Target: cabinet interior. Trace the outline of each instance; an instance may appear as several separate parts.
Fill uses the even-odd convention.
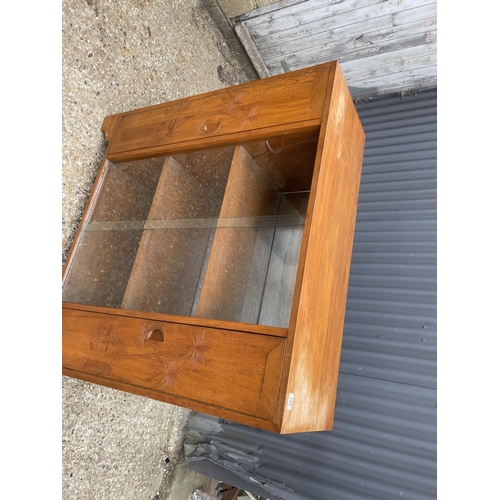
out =
[[[71,257],[63,288],[63,301],[76,303],[282,327],[288,327],[303,231],[318,141],[318,131],[277,136],[259,141],[156,158],[107,164],[100,187],[82,228],[76,250]]]

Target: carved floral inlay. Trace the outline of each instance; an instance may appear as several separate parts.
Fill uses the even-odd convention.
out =
[[[155,134],[159,137],[173,138],[178,128],[188,120],[183,117],[179,118],[175,118],[168,120],[162,120],[155,131]]]
[[[204,353],[210,349],[209,345],[210,339],[205,338],[205,329],[203,332],[194,336],[191,336],[192,343],[185,354],[173,361],[169,360],[163,360],[163,368],[159,381],[160,388],[165,389],[169,387],[173,387],[179,373],[184,367],[190,367],[192,371],[198,363],[204,364],[205,362]]]
[[[223,100],[226,106],[227,106],[226,111],[227,115],[231,113],[233,109],[238,108],[241,104],[242,99],[244,96],[243,92],[238,92],[234,93],[230,92],[228,93],[223,95]]]
[[[257,118],[257,113],[258,107],[257,103],[252,105],[246,106],[243,110],[245,115],[241,123],[241,124],[240,128],[244,128],[251,125]]]
[[[210,350],[210,338],[206,337],[205,330],[195,334],[177,337],[174,343],[168,342],[168,332],[162,322],[143,321],[140,326],[135,346],[128,345],[120,339],[117,329],[118,319],[108,316],[97,325],[90,328],[88,338],[88,351],[87,356],[81,367],[82,370],[108,377],[112,372],[114,362],[130,358],[137,360],[148,359],[148,370],[153,365],[156,369],[156,375],[152,378],[159,389],[173,388],[176,380],[182,370],[189,368],[193,370],[197,364],[205,364],[205,354]]]
[[[83,370],[91,371],[103,376],[108,375],[111,371],[112,360],[117,353],[125,351],[125,346],[118,336],[116,330],[117,319],[113,319],[106,317],[105,321],[101,322],[96,328],[92,327],[90,329],[88,339],[88,355],[82,366]]]
[[[229,123],[234,123],[234,126],[242,129],[251,127],[258,118],[258,110],[261,103],[261,97],[252,96],[253,103],[245,104],[245,93],[241,91],[234,91],[218,96],[219,101],[216,108],[212,116],[196,117],[196,114],[186,115],[185,111],[190,107],[187,103],[183,105],[170,106],[166,108],[164,113],[154,132],[155,141],[160,144],[168,140],[172,140],[178,133],[179,129],[187,134],[194,132],[200,136],[208,136],[216,134],[221,130],[227,119]]]

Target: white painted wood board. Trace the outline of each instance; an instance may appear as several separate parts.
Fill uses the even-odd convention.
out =
[[[263,77],[335,60],[339,61],[353,98],[365,98],[401,92],[412,92],[437,87],[437,0],[315,0],[295,1],[287,0],[272,4],[263,9],[257,9],[240,17],[236,22],[238,34],[243,33],[245,47],[250,47],[260,67],[259,74]]]

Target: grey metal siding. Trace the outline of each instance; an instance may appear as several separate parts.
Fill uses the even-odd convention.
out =
[[[347,304],[334,427],[333,431],[282,436],[198,414],[193,415],[189,423],[186,451],[192,467],[214,477],[224,476],[238,486],[265,492],[269,498],[283,498],[289,500],[393,499],[398,498],[427,499],[436,497],[436,201],[436,89],[403,98],[388,98],[356,104],[367,135]]]

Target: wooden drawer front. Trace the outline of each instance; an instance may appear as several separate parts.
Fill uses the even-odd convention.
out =
[[[63,309],[63,368],[71,370],[71,376],[85,378],[86,374],[98,379],[102,385],[114,387],[113,381],[126,385],[129,392],[144,395],[151,392],[174,395],[265,419],[274,419],[285,342],[283,338],[218,329],[209,328],[85,311]]]
[[[229,89],[184,99],[121,115],[112,136],[109,151],[111,155],[122,152],[242,132],[252,129],[256,129],[322,118],[324,99],[330,65],[308,69],[290,76],[286,75],[242,85]]]

